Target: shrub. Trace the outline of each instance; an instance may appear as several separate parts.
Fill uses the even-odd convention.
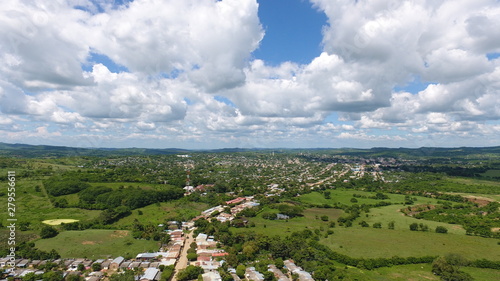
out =
[[[58,232],[54,227],[50,226],[46,225],[48,226],[44,226],[41,230],[40,235],[42,239],[51,238],[57,236]]]
[[[442,233],[446,234],[448,232],[447,228],[446,228],[442,226],[437,226],[435,230],[436,233]]]

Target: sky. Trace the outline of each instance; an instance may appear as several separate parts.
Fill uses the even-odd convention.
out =
[[[500,2],[496,0],[223,0],[21,0],[0,1],[0,142],[90,147],[132,147],[201,149],[231,147],[254,148],[423,147],[500,146]]]

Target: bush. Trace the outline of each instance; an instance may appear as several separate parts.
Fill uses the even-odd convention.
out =
[[[411,231],[418,231],[418,223],[411,223],[409,227]]]
[[[382,228],[382,224],[379,222],[373,224],[373,228]]]
[[[190,261],[195,261],[197,259],[198,255],[195,253],[188,253],[187,255],[187,259]]]
[[[446,230],[448,229],[442,226],[437,226],[435,230],[436,233],[442,233],[446,234],[448,230]]]
[[[51,238],[57,236],[58,232],[54,227],[48,225],[43,227],[40,233],[40,235],[42,239]]]

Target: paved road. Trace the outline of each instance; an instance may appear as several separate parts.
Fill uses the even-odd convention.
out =
[[[174,278],[173,276],[172,281],[177,281],[177,275],[180,270],[186,268],[188,264],[187,254],[187,250],[189,249],[192,242],[194,242],[193,231],[191,231],[186,237],[185,242],[184,240],[184,245],[179,258],[176,264]]]

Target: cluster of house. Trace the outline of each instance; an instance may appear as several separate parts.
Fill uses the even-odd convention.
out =
[[[291,260],[284,261],[285,269],[287,269],[290,274],[298,274],[298,281],[314,281],[310,273],[307,272],[300,268]],[[264,281],[265,279],[264,275],[256,270],[254,267],[248,267],[245,272],[245,276],[248,280],[255,281]],[[268,265],[268,271],[272,272],[278,281],[291,281],[291,276],[284,273],[274,265]],[[239,281],[239,277],[237,280],[234,275],[233,278],[238,281]]]
[[[94,261],[87,259],[69,259],[49,261],[43,260],[16,259],[15,263],[15,267],[8,267],[8,276],[16,278],[20,278],[30,273],[41,274],[45,271],[35,269],[49,262],[55,263],[65,268],[64,276],[71,274],[76,274],[81,275],[80,269],[91,269],[93,264],[101,264],[101,271],[90,273],[86,278],[87,281],[99,281],[107,271],[116,271],[119,269],[133,269],[142,268],[143,274],[139,277],[138,281],[154,281],[159,280],[161,274],[159,268],[160,264],[166,266],[175,264],[181,253],[185,238],[182,229],[168,230],[171,241],[168,245],[160,248],[158,252],[150,253],[141,253],[137,255],[135,259],[127,260],[121,256],[114,259],[99,259]],[[182,222],[182,228],[187,229],[191,229],[195,226],[193,222]],[[0,267],[5,268],[11,260],[3,257],[0,261]]]
[[[86,281],[100,281],[108,271],[116,271],[119,269],[131,269],[142,268],[143,274],[138,277],[137,281],[155,281],[160,280],[161,274],[159,269],[159,265],[164,263],[160,261],[153,262],[143,261],[139,258],[134,260],[126,260],[122,257],[118,257],[114,259],[99,259],[94,261],[87,259],[59,259],[51,261],[43,260],[34,260],[30,261],[25,259],[20,259],[15,261],[15,267],[6,269],[8,276],[18,280],[30,273],[34,273],[36,275],[40,275],[44,273],[43,269],[38,271],[37,267],[43,266],[49,262],[57,264],[64,268],[63,277],[70,275],[79,275],[83,274],[79,270],[83,268],[85,270],[92,268],[92,264],[100,264],[102,270],[92,272],[85,277]],[[3,258],[0,262],[1,267],[5,267],[6,264]]]
[[[200,192],[204,193],[205,192],[207,188],[212,188],[216,185],[212,184],[203,184],[195,187],[193,186],[188,185],[183,188],[185,190],[185,194],[186,196],[192,193],[197,191]]]
[[[206,218],[210,217],[213,213],[218,212],[218,215],[214,218],[221,222],[225,222],[233,220],[237,214],[246,209],[249,208],[255,207],[261,204],[255,201],[253,196],[249,196],[247,197],[239,197],[235,199],[227,201],[225,206],[221,205],[216,206],[208,209],[202,212],[201,216],[197,218],[205,217]],[[232,206],[230,209],[230,213],[226,213],[224,212],[227,206]]]
[[[225,262],[220,259],[229,254],[217,248],[217,241],[215,241],[213,236],[209,236],[203,233],[199,233],[195,240],[197,249],[196,247],[197,260],[190,264],[203,268],[205,275],[202,275],[205,281],[219,281],[221,277],[217,270]]]

